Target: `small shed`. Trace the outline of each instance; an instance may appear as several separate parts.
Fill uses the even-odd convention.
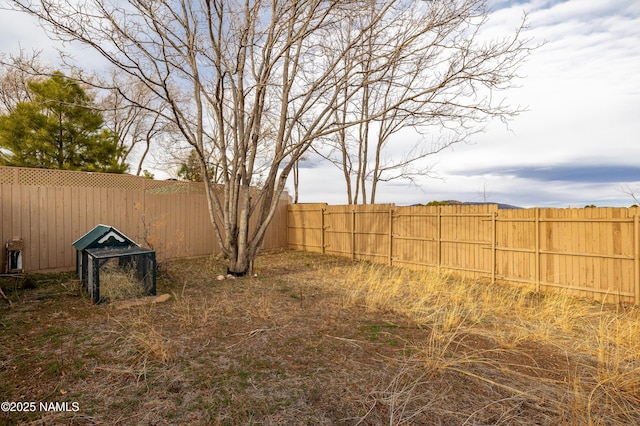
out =
[[[131,239],[115,228],[111,226],[99,224],[72,244],[76,251],[76,272],[95,303],[99,303],[110,299],[101,294],[101,271],[104,275],[109,271],[117,270],[129,276],[139,283],[139,295],[156,295],[156,271],[157,267],[155,251],[141,247]]]

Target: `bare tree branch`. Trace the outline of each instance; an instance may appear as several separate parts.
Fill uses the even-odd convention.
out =
[[[484,1],[465,0],[458,2],[410,2],[406,8],[398,8],[395,15],[381,29],[378,25],[358,47],[358,54],[350,57],[345,69],[350,70],[350,81],[358,81],[360,87],[352,102],[342,104],[341,116],[342,122],[357,121],[357,127],[344,133],[337,133],[317,152],[343,170],[347,186],[349,203],[374,203],[378,183],[399,179],[413,181],[417,176],[430,174],[430,167],[412,166],[454,144],[466,141],[472,135],[482,130],[483,123],[492,118],[507,121],[524,110],[520,107],[509,107],[497,94],[511,86],[520,65],[530,52],[529,41],[522,38],[522,31],[526,26],[526,15],[511,36],[496,40],[484,39],[481,30],[486,25],[488,13]],[[349,20],[341,27],[343,40],[349,40],[349,32],[376,16],[374,1],[368,11]],[[401,144],[396,135],[403,129],[414,129],[415,141]]]
[[[163,109],[156,111],[160,120],[171,124],[196,153],[207,188],[210,215],[216,239],[229,261],[229,272],[240,274],[250,271],[289,175],[304,154],[338,134],[346,142],[354,131],[374,141],[373,152],[380,151],[378,166],[372,169],[374,178],[385,179],[390,166],[381,153],[386,140],[376,139],[372,128],[380,128],[383,136],[392,134],[403,126],[438,122],[450,125],[478,121],[488,114],[506,116],[513,111],[492,103],[484,88],[503,89],[527,50],[517,36],[505,42],[479,42],[476,35],[486,13],[483,0],[421,2],[406,0],[136,0],[123,3],[104,0],[11,0],[16,8],[39,18],[44,27],[60,39],[77,41],[93,48],[117,69],[133,78],[162,103]],[[363,149],[358,160],[345,157],[341,162],[367,176],[370,153]],[[218,176],[222,185],[216,186],[214,176]]]

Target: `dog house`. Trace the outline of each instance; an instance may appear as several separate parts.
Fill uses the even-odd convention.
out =
[[[73,246],[76,250],[76,272],[95,303],[103,302],[111,299],[106,288],[101,289],[101,280],[104,288],[108,282],[106,278],[116,274],[127,276],[133,281],[137,291],[136,294],[148,296],[156,294],[156,256],[154,250],[143,248],[114,227],[100,224],[74,242]]]

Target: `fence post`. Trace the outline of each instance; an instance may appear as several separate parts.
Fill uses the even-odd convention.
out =
[[[390,206],[389,211],[389,259],[388,257],[389,266],[393,266],[393,207]]]
[[[541,262],[540,255],[541,257],[540,250],[540,212],[537,206],[534,211],[535,223],[534,227],[535,229],[535,267],[534,276],[536,287],[536,292],[539,293],[541,285],[540,282],[540,268]]]
[[[491,262],[492,266],[491,277],[491,283],[495,285],[496,271],[496,224],[497,216],[498,212],[494,211],[491,216],[492,220],[492,247]]]
[[[640,304],[640,224],[639,217],[636,213],[633,218],[634,218],[633,226],[634,230],[634,302],[636,305]]]
[[[436,240],[437,248],[437,270],[438,274],[440,273],[441,263],[441,257],[442,259],[441,249],[442,229],[441,222],[442,217],[441,214],[441,206],[437,206],[437,216],[436,214],[437,222],[437,242]]]
[[[355,207],[356,206],[352,207],[352,234],[351,249],[352,259],[354,259],[355,261],[356,255],[355,257],[356,249],[355,251],[356,231],[356,214]]]
[[[326,209],[322,207],[321,212],[321,253],[325,255],[325,213]]]

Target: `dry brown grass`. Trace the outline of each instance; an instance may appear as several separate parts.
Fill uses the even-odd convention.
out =
[[[481,280],[462,279],[452,274],[437,275],[432,272],[417,272],[361,263],[346,274],[348,290],[345,299],[345,306],[362,306],[368,311],[401,313],[431,329],[430,337],[416,345],[417,353],[410,358],[415,365],[416,356],[422,361],[416,365],[415,377],[423,380],[424,374],[447,371],[463,375],[512,395],[500,401],[501,405],[514,403],[514,399],[532,404],[553,404],[543,410],[554,414],[552,418],[568,424],[636,424],[640,419],[640,325],[639,311],[636,307],[605,305],[575,299],[560,293],[538,294],[526,287],[494,285]],[[520,414],[509,411],[492,421],[507,424],[521,424]],[[476,422],[475,417],[490,408],[490,404],[475,412],[463,423]],[[520,380],[534,377],[540,381],[538,387]],[[486,339],[479,347],[466,344],[479,338]],[[407,376],[408,367],[404,365],[401,376]]]
[[[79,412],[7,413],[0,415],[0,424],[215,424],[474,425],[615,425],[640,424],[640,318],[639,309],[581,301],[558,294],[540,295],[530,289],[462,279],[455,275],[394,269],[327,256],[287,251],[263,254],[256,263],[258,277],[219,281],[215,278],[226,266],[210,257],[162,264],[157,291],[174,295],[168,303],[116,309],[108,304],[94,306],[70,274],[37,277],[37,288],[21,290],[3,284],[5,292],[16,303],[0,306],[0,393],[1,400],[66,401],[80,403]]]
[[[140,297],[144,295],[144,289],[139,279],[136,278],[134,270],[126,270],[114,268],[103,268],[100,273],[100,298],[113,301]]]

